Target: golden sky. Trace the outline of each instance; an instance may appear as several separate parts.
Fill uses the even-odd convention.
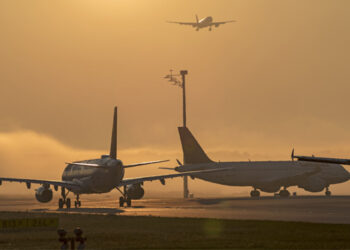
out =
[[[188,126],[211,157],[216,160],[288,160],[291,149],[295,147],[297,153],[344,157],[350,157],[349,79],[350,39],[350,0],[329,1],[321,0],[296,1],[292,0],[237,1],[185,0],[126,0],[36,1],[2,0],[0,4],[0,175],[5,176],[59,179],[65,161],[78,160],[108,152],[114,104],[119,106],[119,156],[125,163],[172,158],[168,166],[176,165],[174,159],[182,157],[176,126],[181,125],[181,90],[171,85],[162,78],[170,68],[177,70],[185,69],[189,71],[187,88],[188,102]],[[196,31],[190,27],[166,23],[166,21],[194,21],[196,13],[200,17],[213,16],[214,21],[236,19],[236,23],[226,24],[210,32],[206,30]],[[168,173],[151,166],[128,171],[129,176]],[[220,188],[232,193],[240,189],[199,182],[193,185]]]

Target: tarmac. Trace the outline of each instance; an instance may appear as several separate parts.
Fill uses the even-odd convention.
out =
[[[325,223],[331,223],[350,224],[350,196],[333,196],[329,197],[321,196],[293,196],[288,198],[284,198],[271,196],[265,196],[258,198],[243,197],[235,198],[194,198],[185,200],[180,198],[158,199],[148,199],[134,200],[131,207],[119,208],[118,200],[110,197],[86,196],[81,198],[82,208],[58,209],[56,198],[48,203],[40,203],[33,197],[0,196],[0,211],[17,211],[61,213],[99,214],[106,215],[113,214],[123,216],[149,216],[172,217],[220,218],[227,219],[295,221]]]

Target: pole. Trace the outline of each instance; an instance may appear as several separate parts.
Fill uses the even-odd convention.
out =
[[[182,70],[183,71],[180,71],[181,76],[182,74],[182,81],[183,97],[183,127],[186,127],[186,94],[185,81],[185,77],[188,72],[186,70]]]
[[[181,70],[180,73],[182,77],[182,81],[183,97],[183,127],[186,127],[186,96],[185,79],[186,74],[187,76],[188,71],[186,70]],[[184,176],[183,188],[184,192],[184,198],[187,199],[189,195],[188,180],[188,176]]]

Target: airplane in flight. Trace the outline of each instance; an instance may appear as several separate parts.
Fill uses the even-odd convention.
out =
[[[71,206],[71,201],[68,197],[69,192],[75,193],[76,198],[75,203],[75,207],[81,207],[80,194],[97,194],[109,192],[115,188],[119,190],[122,195],[119,200],[119,204],[122,208],[125,202],[130,208],[132,199],[141,199],[144,195],[143,183],[147,181],[153,181],[158,180],[165,186],[165,179],[179,177],[188,176],[199,171],[183,173],[132,178],[124,178],[125,169],[145,165],[164,162],[169,160],[145,162],[128,165],[124,165],[121,160],[117,158],[117,107],[115,107],[114,112],[113,124],[110,151],[109,155],[103,155],[98,159],[94,159],[79,161],[68,163],[62,174],[62,181],[39,180],[35,179],[8,178],[0,177],[0,185],[4,182],[13,182],[26,183],[27,188],[30,189],[32,184],[40,184],[41,186],[35,190],[35,197],[39,202],[44,203],[51,201],[53,197],[52,185],[56,192],[61,187],[61,198],[59,198],[58,206],[61,210],[65,206],[69,209]],[[215,169],[217,170],[201,171],[200,172],[222,171],[222,169]]]
[[[220,25],[232,22],[237,22],[234,20],[225,21],[217,22],[213,22],[213,18],[210,16],[203,18],[199,20],[197,14],[196,16],[196,22],[184,22],[168,21],[168,23],[174,23],[182,25],[188,25],[193,27],[197,29],[195,30],[198,31],[203,28],[209,27],[209,31],[213,30],[212,29],[212,26],[217,27],[221,26]]]
[[[217,171],[213,173],[202,174],[197,172],[189,177],[200,179],[219,184],[233,186],[250,186],[254,189],[250,192],[251,197],[260,197],[260,191],[271,193],[279,192],[280,197],[288,197],[291,193],[286,189],[292,186],[296,186],[310,192],[320,192],[326,189],[325,195],[330,196],[329,186],[333,184],[343,183],[350,179],[350,174],[341,165],[337,164],[320,163],[299,161],[253,161],[231,162],[215,162],[210,159],[187,127],[180,127],[178,128],[184,156],[184,164],[177,160],[179,166],[172,169],[178,172],[197,171],[224,168],[229,169],[223,172]],[[324,162],[339,163],[341,161],[328,161]]]

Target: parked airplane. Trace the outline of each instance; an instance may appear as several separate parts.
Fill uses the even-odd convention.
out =
[[[71,208],[71,200],[67,197],[70,191],[76,195],[75,207],[81,207],[81,202],[78,197],[82,194],[104,193],[109,192],[115,188],[119,190],[122,195],[119,200],[120,206],[124,206],[125,201],[127,206],[131,206],[131,199],[141,199],[144,194],[144,190],[142,186],[145,181],[151,181],[158,180],[164,185],[165,179],[190,175],[197,172],[180,173],[165,175],[152,176],[124,179],[124,170],[127,168],[150,164],[165,162],[166,161],[156,161],[146,162],[128,165],[123,165],[122,161],[117,158],[117,107],[115,107],[114,114],[112,134],[110,151],[110,155],[102,155],[100,159],[93,159],[68,163],[62,174],[62,181],[56,181],[29,179],[11,178],[4,178],[0,177],[0,186],[3,181],[26,183],[27,188],[30,189],[32,184],[40,184],[41,186],[35,191],[35,196],[38,201],[43,203],[51,201],[53,197],[53,192],[50,186],[52,185],[56,191],[61,188],[61,197],[58,202],[59,208],[63,208],[65,204],[67,208]],[[213,171],[223,171],[221,169]],[[123,191],[119,189],[123,186]]]
[[[328,188],[332,184],[336,184],[348,181],[350,179],[350,175],[341,165],[335,164],[317,163],[298,161],[271,161],[227,162],[214,162],[208,157],[187,127],[178,127],[184,156],[184,165],[179,162],[179,166],[173,169],[179,172],[194,171],[224,168],[229,168],[228,171],[203,174],[199,173],[190,176],[193,177],[220,184],[232,186],[251,186],[253,189],[250,194],[253,197],[261,196],[259,190],[270,193],[274,193],[279,191],[279,195],[287,198],[290,194],[287,188],[292,186],[296,186],[310,192],[320,192],[326,188],[326,196],[332,195]]]
[[[224,21],[220,22],[213,22],[213,18],[210,16],[204,18],[200,20],[199,21],[197,14],[196,16],[196,22],[182,22],[168,21],[168,23],[176,23],[182,25],[189,25],[196,28],[196,31],[199,31],[199,29],[209,27],[209,31],[213,30],[212,29],[212,26],[219,27],[219,25],[226,24],[226,23],[235,22],[235,20]]]

